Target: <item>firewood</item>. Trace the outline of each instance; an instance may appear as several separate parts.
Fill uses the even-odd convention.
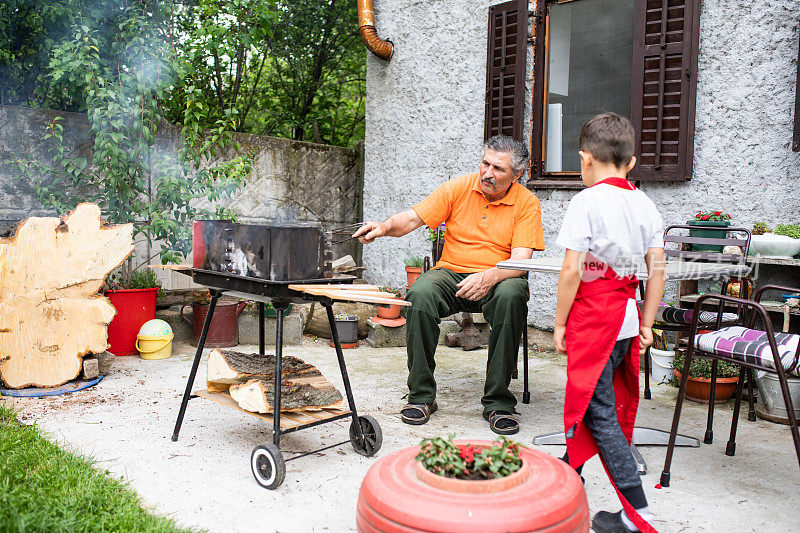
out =
[[[213,349],[209,354],[207,365],[207,382],[218,384],[239,384],[254,378],[274,379],[275,365],[275,354],[267,354],[263,356],[257,354],[249,354],[227,350]],[[282,378],[306,376],[321,375],[318,369],[293,356],[282,356]]]
[[[281,410],[286,411],[316,407],[322,408],[331,406],[342,400],[342,395],[336,388],[321,376],[314,378],[281,381]],[[230,386],[230,394],[243,410],[260,413],[274,412],[274,380],[252,379],[243,384]]]
[[[470,313],[461,313],[461,316],[457,315],[454,316],[455,320],[462,329],[459,333],[449,333],[445,335],[445,344],[451,347],[460,346],[465,351],[479,348],[485,345],[485,339],[481,332],[475,324]]]
[[[109,226],[100,221],[100,208],[93,204],[80,204],[73,212],[60,219],[53,217],[32,217],[21,223],[13,239],[0,239],[0,378],[10,389],[30,386],[51,387],[60,385],[77,377],[81,370],[81,357],[89,352],[100,353],[107,349],[107,326],[116,313],[114,307],[98,292],[107,274],[125,260],[133,251],[132,224]]]

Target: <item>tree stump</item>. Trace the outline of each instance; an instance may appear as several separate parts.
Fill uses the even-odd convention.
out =
[[[449,333],[445,335],[445,342],[446,346],[453,347],[460,346],[465,351],[479,348],[485,345],[484,338],[481,332],[475,324],[470,313],[464,312],[453,316],[455,320],[461,328],[461,331],[456,333]]]

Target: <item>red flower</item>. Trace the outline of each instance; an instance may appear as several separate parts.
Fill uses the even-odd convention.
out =
[[[700,217],[700,220],[708,220],[709,218],[709,216],[708,215],[704,215]]]
[[[714,215],[722,215],[722,212],[721,211],[718,211],[714,212]]]
[[[460,451],[460,456],[465,462],[469,463],[474,461],[474,455],[475,449],[470,445],[460,445],[458,447]]]

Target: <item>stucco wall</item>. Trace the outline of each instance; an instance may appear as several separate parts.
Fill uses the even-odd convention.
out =
[[[698,208],[715,208],[732,213],[735,223],[750,227],[755,219],[770,223],[797,222],[800,217],[800,154],[791,151],[800,4],[795,0],[702,0],[693,180],[679,184],[646,184],[642,186],[659,207],[667,224],[685,222]],[[368,60],[364,212],[367,219],[382,219],[417,202],[446,179],[477,170],[482,143],[488,6],[496,2],[375,0],[378,34],[395,42],[395,55],[388,64],[370,56]],[[364,262],[372,281],[401,283],[403,255],[428,252],[420,230],[403,239],[384,239],[364,248]],[[560,256],[563,252],[553,244],[572,191],[536,190],[541,203],[547,249],[540,256]],[[532,278],[529,323],[551,329],[555,306],[555,276],[541,274]],[[526,131],[530,122],[530,103],[525,116]]]
[[[361,214],[361,170],[359,150],[350,149],[255,135],[235,134],[234,138],[240,145],[241,149],[255,154],[254,166],[245,186],[233,196],[221,199],[219,203],[233,210],[242,223],[272,223],[316,222],[328,228],[360,220]],[[88,125],[85,115],[15,107],[0,106],[0,162],[20,154],[27,154],[44,161],[49,158],[46,144],[42,142],[47,122],[57,115],[64,117],[65,141],[69,149],[77,149],[85,155],[88,150]],[[20,179],[14,167],[0,165],[0,221],[54,214],[41,206],[30,183]],[[159,127],[157,144],[160,154],[174,154],[179,132],[167,123]],[[355,241],[334,247],[335,256],[357,253]],[[137,249],[137,253],[143,254],[147,251]]]

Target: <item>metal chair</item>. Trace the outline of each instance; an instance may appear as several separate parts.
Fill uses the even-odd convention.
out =
[[[702,230],[709,230],[721,233],[720,237],[693,237],[677,232],[676,230],[698,229],[698,226],[680,225],[669,225],[664,232],[665,254],[667,260],[724,263],[742,263],[748,254],[751,234],[746,228],[714,227],[702,227]],[[690,323],[693,318],[694,311],[664,304],[660,308],[653,329],[688,334]],[[651,358],[649,346],[644,356],[645,368],[645,386],[643,396],[646,400],[651,398],[650,381]],[[740,294],[746,299],[749,293],[749,286],[746,280],[738,278],[725,278],[720,294],[725,294],[731,281],[740,281]],[[753,400],[752,375],[749,374],[749,419],[755,421],[755,413]],[[691,244],[700,245],[711,245],[723,247],[723,252],[707,251],[691,251]],[[713,312],[703,311],[699,317],[701,324],[713,324],[718,317]],[[743,254],[724,254],[725,246],[740,246]],[[734,323],[739,319],[734,313],[722,317],[724,325]],[[640,296],[644,298],[644,283],[640,281]],[[675,246],[668,246],[671,242]]]
[[[800,356],[800,334],[774,333],[771,321],[765,309],[760,303],[762,295],[767,291],[777,291],[800,294],[800,289],[774,285],[766,285],[757,291],[753,301],[724,295],[704,294],[694,303],[695,314],[689,331],[689,343],[682,373],[665,462],[660,481],[662,486],[669,487],[671,462],[691,360],[697,354],[712,358],[712,376],[710,398],[715,395],[717,360],[739,364],[741,368],[735,394],[735,403],[730,435],[725,452],[729,457],[735,454],[735,439],[740,409],[745,369],[750,372],[754,369],[778,375],[798,462],[800,466],[800,436],[787,381],[787,374],[800,375],[798,363]],[[736,304],[741,311],[741,326],[721,327],[721,316],[713,332],[698,335],[699,322],[698,315],[704,301],[715,300],[719,302],[720,314],[724,303]],[[710,436],[714,401],[709,401],[709,420],[705,435]],[[757,319],[762,321],[764,330],[754,329]]]
[[[529,378],[528,367],[528,336],[527,327],[523,327],[522,336],[523,358],[523,388],[522,403],[526,404],[530,404]],[[423,272],[428,271],[440,258],[442,246],[440,246],[442,237],[440,231],[436,231],[436,238],[433,242],[431,257],[425,256],[423,266]],[[515,364],[512,374],[512,379],[518,379],[519,377],[517,368]]]

